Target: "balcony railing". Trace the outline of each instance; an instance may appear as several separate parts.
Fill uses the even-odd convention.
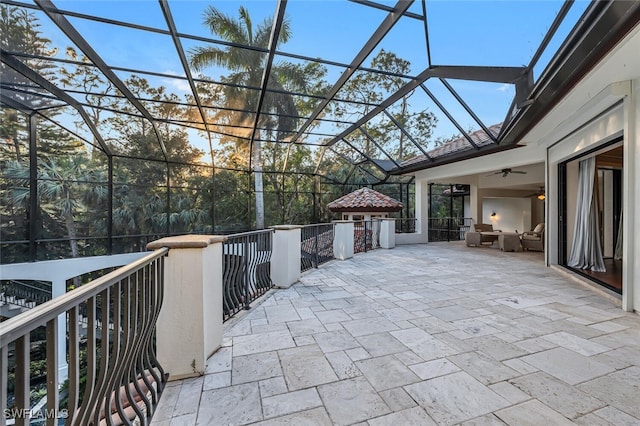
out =
[[[378,248],[380,245],[379,241],[380,231],[380,220],[373,220],[356,222],[354,225],[354,253],[366,252]]]
[[[18,425],[29,424],[31,418],[46,419],[48,424],[57,424],[63,417],[68,425],[149,423],[168,377],[155,357],[155,333],[156,323],[163,301],[164,283],[163,272],[166,249],[160,249],[141,259],[0,324],[0,409],[4,422]],[[58,340],[60,321],[66,321],[68,329],[67,347],[68,369],[68,380],[60,384]],[[32,356],[39,340],[45,341],[43,355],[47,368],[35,378],[32,373]],[[44,382],[42,390],[46,390],[46,402],[37,410],[32,403],[32,384],[39,380]],[[87,313],[86,337],[80,332],[79,313],[85,309]],[[96,306],[102,306],[99,314]]]
[[[273,285],[270,274],[270,264],[272,252],[272,240],[273,230],[263,230],[230,235],[223,244],[223,320],[226,321],[243,309],[249,309],[250,303],[268,291]]]
[[[416,233],[416,228],[417,218],[395,218],[395,230],[396,234],[405,233]]]
[[[5,280],[0,285],[0,302],[10,303],[27,308],[31,308],[52,299],[52,293],[51,284],[43,282],[33,283],[15,280]]]
[[[312,225],[306,225],[301,228],[301,272],[317,267],[322,264],[334,259],[333,245],[334,239],[334,224],[314,224]]]
[[[469,230],[473,220],[472,218],[448,217],[441,218],[428,218],[428,236],[430,242],[445,241],[455,241],[464,240],[465,233]]]

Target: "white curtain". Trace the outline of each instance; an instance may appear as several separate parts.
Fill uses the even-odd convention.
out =
[[[621,211],[618,227],[618,234],[616,246],[615,248],[614,259],[619,260],[621,260],[623,256],[622,241],[623,243],[623,214]]]
[[[595,156],[579,162],[579,179],[577,199],[576,214],[572,251],[568,262],[568,266],[580,269],[589,269],[602,272],[606,271],[601,250],[596,199],[594,195],[595,171]]]

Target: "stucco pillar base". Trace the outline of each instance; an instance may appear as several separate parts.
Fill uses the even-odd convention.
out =
[[[395,237],[395,226],[396,222],[394,219],[384,218],[380,220],[380,247],[386,249],[390,249],[394,248],[396,244]]]
[[[203,375],[207,358],[221,346],[223,331],[223,305],[222,301],[223,285],[222,243],[226,237],[199,235],[189,235],[165,238],[151,243],[146,248],[153,249],[164,247],[170,248],[165,266],[163,305],[157,321],[157,354],[159,362],[170,375],[168,380],[172,380]]]
[[[270,272],[272,281],[275,286],[281,288],[287,288],[299,280],[301,272],[300,260],[301,256],[301,227],[296,225],[281,225],[270,227],[274,230]]]
[[[335,259],[344,260],[354,257],[354,221],[334,221],[335,226],[334,229],[334,242],[333,246]]]

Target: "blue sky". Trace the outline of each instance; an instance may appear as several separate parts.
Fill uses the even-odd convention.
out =
[[[563,3],[555,0],[525,1],[449,1],[426,1],[432,65],[522,66],[527,64]],[[342,0],[290,0],[287,5],[287,15],[291,23],[293,37],[290,42],[278,48],[284,51],[349,64],[388,13]],[[121,28],[115,29],[110,25],[70,17],[72,23],[110,65],[120,66],[179,75],[184,75],[170,37]],[[235,1],[204,1],[170,0],[169,4],[179,32],[211,37],[210,32],[202,24],[202,12],[210,4],[235,17],[240,5],[245,5],[255,24],[275,13],[276,2],[271,0]],[[54,2],[59,8],[147,26],[166,29],[164,18],[156,0],[116,1],[77,1],[64,0]],[[513,86],[501,84],[451,80],[452,85],[487,125],[502,121],[513,96]],[[381,48],[392,51],[412,63],[412,72],[415,76],[428,66],[424,26],[420,20],[402,18],[375,50],[374,55]],[[476,127],[473,121],[436,80],[429,80],[427,84],[459,121],[463,128]],[[417,108],[427,107],[440,118],[436,136],[448,136],[458,131],[425,95],[416,93],[413,102]],[[576,1],[569,19],[536,70],[538,74],[587,5],[587,0]],[[49,36],[61,49],[60,56],[64,53],[63,47],[71,43],[45,18],[43,22]],[[156,83],[172,88],[179,93],[187,87],[184,81],[165,79]],[[409,10],[422,14],[421,1],[415,1]],[[338,68],[330,71],[329,78],[334,80],[342,70]],[[194,46],[199,42],[184,41],[185,49]],[[219,77],[213,69],[207,72],[213,78]],[[364,64],[369,65],[370,57]]]

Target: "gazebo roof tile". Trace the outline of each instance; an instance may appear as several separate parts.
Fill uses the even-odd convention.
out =
[[[373,212],[380,211],[398,211],[402,209],[403,204],[393,198],[366,187],[364,187],[348,194],[328,204],[328,208],[333,211],[369,211]]]

